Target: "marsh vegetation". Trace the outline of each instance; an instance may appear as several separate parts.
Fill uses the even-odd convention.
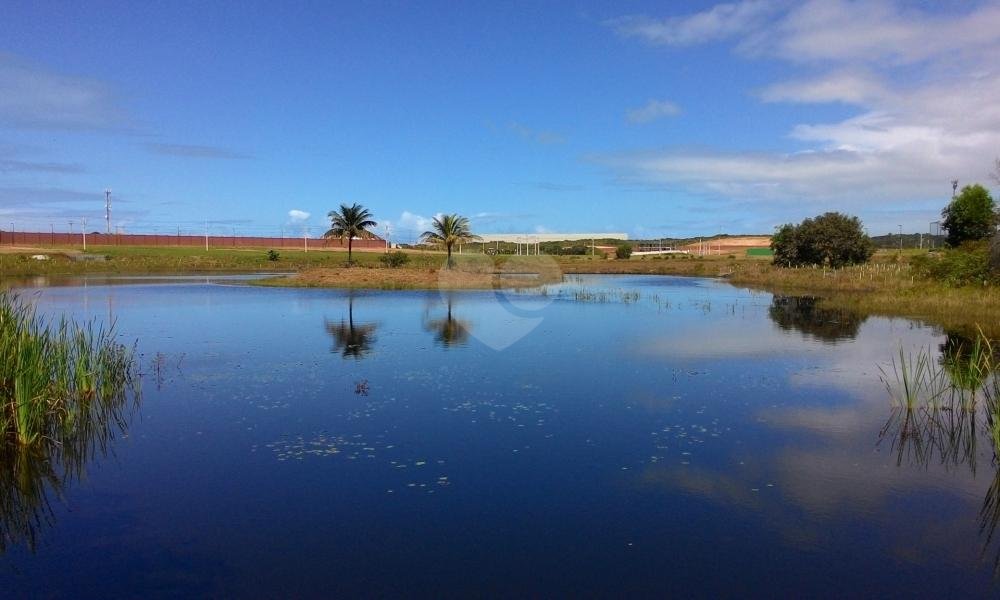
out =
[[[51,324],[37,316],[32,306],[17,296],[0,293],[0,551],[12,542],[23,541],[32,547],[37,528],[50,520],[48,493],[60,494],[67,480],[78,479],[92,456],[107,453],[111,440],[126,431],[128,416],[139,400],[139,374],[132,349],[116,341],[113,327],[97,327],[92,323],[80,325],[66,319]]]

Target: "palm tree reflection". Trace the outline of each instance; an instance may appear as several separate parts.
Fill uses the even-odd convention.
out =
[[[325,320],[325,329],[333,338],[332,352],[340,353],[345,359],[349,357],[360,359],[370,352],[376,340],[375,333],[379,324],[373,322],[356,324],[353,317],[353,304],[355,295],[352,291],[348,296],[348,316],[346,322],[343,318],[338,322]]]
[[[446,300],[447,306],[446,314],[443,318],[433,319],[428,319],[425,311],[424,324],[424,329],[434,333],[435,342],[445,347],[460,346],[466,345],[471,332],[471,322],[454,317],[452,312],[454,295],[449,294]]]

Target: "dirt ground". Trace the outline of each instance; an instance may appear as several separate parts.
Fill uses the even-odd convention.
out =
[[[520,278],[502,277],[490,272],[472,272],[460,270],[402,268],[398,269],[354,267],[352,268],[318,268],[308,269],[286,277],[264,280],[263,285],[298,287],[365,288],[380,289],[486,289],[534,286],[548,281],[546,274],[535,278]]]
[[[707,254],[722,254],[745,253],[747,248],[769,248],[771,241],[770,236],[742,236],[706,241],[701,245],[701,249]],[[677,248],[680,250],[686,250],[693,253],[698,253],[700,248],[697,242]]]

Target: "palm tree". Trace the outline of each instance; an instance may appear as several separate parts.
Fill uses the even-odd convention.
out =
[[[424,232],[421,236],[422,241],[446,246],[448,256],[447,263],[448,268],[452,268],[452,248],[457,243],[464,243],[481,238],[471,233],[468,218],[456,214],[442,215],[433,219],[433,230]]]
[[[364,207],[356,203],[349,206],[341,204],[339,210],[329,212],[328,216],[331,220],[331,229],[324,234],[324,238],[347,238],[349,254],[348,265],[352,265],[352,243],[354,238],[370,239],[375,236],[367,229],[376,227],[378,223],[372,220],[373,215]]]

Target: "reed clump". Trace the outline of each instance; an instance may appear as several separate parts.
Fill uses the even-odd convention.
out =
[[[34,445],[44,442],[66,445],[89,434],[95,423],[121,422],[122,409],[129,399],[138,400],[138,373],[133,349],[115,342],[113,327],[95,329],[93,323],[79,325],[64,318],[53,324],[37,316],[32,306],[13,294],[3,292],[0,296],[0,444]]]

